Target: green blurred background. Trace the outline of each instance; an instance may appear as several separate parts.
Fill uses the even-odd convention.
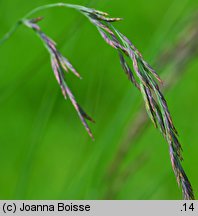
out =
[[[142,98],[140,94],[130,83],[122,71],[116,52],[103,41],[96,29],[80,14],[71,9],[56,8],[37,13],[45,18],[40,24],[43,30],[58,43],[58,47],[65,56],[69,58],[82,76],[84,80],[79,80],[72,75],[68,74],[68,83],[75,95],[77,100],[95,120],[97,124],[91,125],[95,138],[94,142],[89,138],[70,102],[64,100],[58,85],[51,70],[49,58],[41,42],[32,31],[22,26],[17,31],[7,42],[0,47],[1,68],[0,73],[0,184],[0,199],[182,199],[181,191],[177,185],[170,161],[167,144],[159,132],[150,123],[136,140],[127,138],[134,126],[133,122],[139,112],[142,102]],[[116,27],[122,32],[129,37],[142,53],[147,61],[154,65],[158,72],[165,76],[172,73],[174,66],[177,62],[177,55],[181,54],[182,49],[178,50],[176,44],[181,43],[180,35],[189,23],[188,18],[196,11],[198,4],[197,0],[132,0],[71,0],[66,3],[74,3],[92,7],[109,13],[113,16],[123,17],[124,21],[117,23]],[[197,98],[198,86],[198,63],[196,54],[190,56],[188,64],[180,68],[183,74],[177,83],[167,92],[166,96],[184,151],[184,159],[183,166],[193,186],[195,193],[198,197],[198,174],[197,169],[198,159],[197,155],[198,151],[198,102]],[[0,0],[0,39],[15,22],[29,11],[38,6],[59,1],[36,0],[32,1],[18,0]],[[175,50],[168,63],[163,64],[159,57],[166,49]],[[187,31],[183,38],[189,37]]]

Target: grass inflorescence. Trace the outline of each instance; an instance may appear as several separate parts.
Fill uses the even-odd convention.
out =
[[[47,8],[59,6],[74,8],[81,13],[86,16],[89,20],[98,30],[103,39],[112,47],[117,50],[121,65],[128,78],[141,93],[145,104],[148,115],[156,128],[158,128],[166,140],[169,146],[169,151],[172,165],[178,184],[182,187],[183,197],[185,199],[194,199],[192,187],[182,167],[181,162],[183,160],[181,152],[182,152],[182,148],[178,138],[178,133],[175,127],[166,101],[158,85],[163,83],[156,71],[145,61],[142,55],[129,39],[115,28],[112,23],[122,20],[121,18],[110,18],[107,13],[77,5],[58,3],[59,4],[46,5],[35,9],[26,15],[20,22],[29,28],[33,29],[43,42],[50,55],[52,68],[54,72],[55,76],[65,98],[69,98],[77,112],[84,126],[88,133],[93,139],[93,135],[86,121],[87,120],[94,122],[91,117],[89,117],[77,102],[66,82],[66,73],[70,71],[75,75],[80,78],[79,74],[69,61],[69,60],[62,55],[58,50],[54,41],[43,33],[41,29],[37,23],[42,19],[40,18],[29,19],[29,16],[33,15],[34,13]],[[11,32],[6,35],[1,42],[1,43],[8,39],[11,36],[15,29],[14,27]]]
[[[29,20],[25,20],[23,21],[26,26],[34,30],[35,32],[40,38],[43,42],[46,48],[50,55],[52,68],[57,81],[62,91],[62,93],[65,99],[68,97],[76,110],[81,120],[89,135],[93,138],[92,132],[91,131],[86,121],[87,120],[94,122],[92,118],[87,114],[85,112],[78,103],[77,103],[75,98],[71,91],[66,82],[65,71],[66,73],[70,71],[76,76],[79,78],[81,78],[80,74],[77,71],[70,62],[70,61],[61,54],[56,47],[56,43],[50,38],[42,32],[40,27],[36,24],[42,19],[40,18],[41,17]]]

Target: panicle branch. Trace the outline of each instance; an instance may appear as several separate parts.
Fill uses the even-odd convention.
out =
[[[85,14],[89,19],[97,28],[103,39],[112,47],[118,51],[119,56],[121,65],[124,71],[129,79],[140,91],[143,97],[148,115],[156,128],[158,128],[166,140],[169,146],[169,151],[172,165],[178,184],[178,185],[182,187],[183,197],[185,199],[194,199],[192,187],[182,167],[181,162],[183,160],[181,152],[182,152],[182,148],[180,143],[178,139],[178,133],[173,123],[171,115],[166,101],[163,95],[160,90],[158,83],[163,84],[162,80],[157,73],[144,59],[142,55],[136,47],[132,43],[129,39],[117,30],[111,23],[120,20],[120,18],[107,18],[103,16],[99,16],[93,12]],[[133,67],[134,75],[129,65],[125,59],[125,57],[129,59]]]
[[[65,99],[69,98],[71,102],[78,114],[80,119],[81,119],[82,123],[87,131],[91,138],[94,139],[93,135],[86,121],[87,120],[94,122],[94,120],[87,114],[86,113],[76,101],[76,100],[66,82],[65,73],[63,72],[68,72],[70,71],[80,79],[80,75],[67,58],[66,58],[60,53],[56,47],[56,43],[50,38],[41,31],[41,28],[36,24],[42,19],[38,18],[35,18],[37,19],[25,20],[24,19],[24,24],[28,27],[34,30],[39,37],[42,41],[43,43],[50,55],[52,68],[57,81],[62,91],[62,93]]]

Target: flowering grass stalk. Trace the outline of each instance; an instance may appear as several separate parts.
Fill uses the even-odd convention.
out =
[[[159,129],[169,145],[169,151],[172,165],[178,184],[182,187],[183,197],[185,199],[194,199],[192,187],[182,167],[181,162],[183,160],[181,152],[182,150],[180,143],[178,139],[178,134],[169,111],[166,100],[160,90],[159,83],[162,84],[162,81],[154,69],[146,62],[141,54],[131,41],[114,27],[111,23],[122,20],[119,18],[109,18],[108,14],[94,9],[87,8],[82,6],[62,3],[55,4],[52,4],[39,7],[35,9],[22,18],[5,36],[0,42],[0,45],[7,40],[15,31],[20,24],[23,24],[27,27],[33,29],[35,33],[39,36],[50,55],[52,68],[54,72],[55,76],[65,98],[69,98],[77,112],[85,128],[92,139],[93,139],[92,133],[86,121],[87,120],[94,122],[91,117],[89,117],[77,102],[66,82],[66,73],[70,71],[75,75],[80,78],[79,74],[69,61],[57,50],[55,42],[43,33],[37,23],[43,19],[39,17],[32,19],[28,18],[35,13],[44,9],[55,7],[65,7],[74,8],[89,19],[89,20],[98,30],[103,39],[112,47],[117,50],[120,60],[121,65],[128,78],[141,93],[149,116],[155,127]],[[132,65],[133,71],[131,68]]]

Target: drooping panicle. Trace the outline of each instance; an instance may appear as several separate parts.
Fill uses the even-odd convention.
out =
[[[103,39],[112,47],[117,51],[119,56],[121,65],[129,80],[138,88],[141,93],[145,103],[147,112],[155,127],[159,129],[169,145],[169,151],[172,165],[178,184],[182,189],[184,199],[194,199],[192,187],[182,167],[181,162],[183,158],[181,153],[182,151],[181,145],[178,138],[178,134],[173,122],[167,103],[160,89],[160,85],[162,81],[157,73],[144,59],[142,55],[129,39],[115,28],[111,23],[122,20],[119,18],[111,18],[107,13],[78,5],[59,3],[58,6],[64,6],[76,9],[90,20],[93,25],[95,25]],[[43,33],[37,23],[43,19],[39,17],[31,20],[23,19],[22,22],[28,27],[33,29],[42,40],[50,55],[51,59],[52,68],[54,72],[55,76],[65,98],[68,97],[76,110],[81,120],[89,135],[93,138],[91,131],[86,121],[87,120],[93,121],[77,103],[74,96],[68,86],[65,78],[66,72],[70,71],[78,77],[81,77],[76,70],[68,60],[57,50],[55,42]],[[130,64],[126,61],[127,57]]]
[[[182,156],[181,152],[182,150],[181,145],[178,139],[178,134],[173,122],[167,103],[163,95],[160,90],[158,83],[162,84],[163,83],[161,79],[157,73],[144,59],[142,55],[139,51],[128,38],[117,30],[111,23],[113,21],[117,21],[121,18],[107,18],[107,14],[103,13],[96,13],[94,9],[88,12],[83,10],[83,13],[97,28],[100,34],[105,41],[112,47],[118,51],[119,56],[121,65],[124,71],[129,79],[140,91],[143,97],[145,104],[147,112],[149,116],[156,128],[158,128],[169,145],[170,155],[174,172],[177,179],[178,185],[181,185],[184,198],[187,199],[194,199],[192,187],[181,165]],[[129,65],[126,61],[125,57],[129,59],[136,75],[135,77]]]
[[[66,82],[65,76],[70,70],[76,77],[81,78],[80,74],[77,71],[73,66],[68,59],[63,56],[57,48],[55,42],[41,31],[41,29],[36,23],[40,21],[42,19],[38,18],[37,18],[29,20],[25,20],[24,23],[27,27],[32,28],[37,34],[43,42],[46,48],[50,55],[52,68],[57,81],[62,91],[62,93],[65,99],[68,97],[78,114],[86,130],[91,138],[94,139],[93,135],[86,121],[87,120],[94,122],[94,120],[87,114],[86,114],[84,110],[80,107],[71,91]],[[65,71],[66,73],[63,72]]]

